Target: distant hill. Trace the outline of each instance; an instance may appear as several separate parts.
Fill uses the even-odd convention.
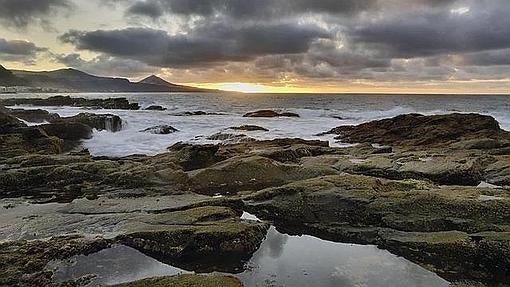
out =
[[[27,81],[21,78],[17,77],[10,71],[0,65],[0,86],[13,86],[26,85]]]
[[[124,78],[103,77],[91,75],[75,69],[63,69],[52,71],[34,72],[30,71],[16,70],[10,71],[0,66],[0,86],[25,86],[42,89],[75,92],[216,92],[213,90],[207,90],[186,86],[176,85],[165,81],[155,76],[151,76],[144,80],[139,82],[132,82]]]
[[[138,83],[143,84],[145,84],[154,85],[167,87],[171,89],[175,89],[180,91],[197,92],[202,92],[213,91],[211,90],[203,89],[194,87],[179,85],[171,83],[157,76],[153,75],[152,75],[148,77],[138,82]]]

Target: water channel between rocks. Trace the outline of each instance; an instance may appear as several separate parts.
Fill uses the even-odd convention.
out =
[[[346,244],[327,241],[311,236],[292,236],[278,232],[275,227],[271,227],[265,239],[258,250],[246,264],[244,273],[232,274],[241,280],[246,287],[271,286],[301,286],[334,287],[366,286],[370,287],[387,286],[404,287],[421,286],[425,287],[448,286],[448,282],[431,272],[405,259],[373,246]],[[76,279],[91,274],[97,275],[89,286],[97,286],[124,283],[151,277],[168,276],[190,272],[160,262],[132,248],[121,245],[117,245],[87,256],[79,255],[63,261],[53,261],[46,267],[55,271],[54,280],[61,281]],[[242,218],[248,220],[258,220],[255,216],[245,213]]]

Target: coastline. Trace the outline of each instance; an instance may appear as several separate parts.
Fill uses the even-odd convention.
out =
[[[1,191],[6,224],[0,230],[1,248],[5,271],[0,277],[1,284],[25,284],[29,286],[52,286],[52,271],[44,268],[50,261],[95,253],[117,244],[128,246],[152,257],[189,271],[224,272],[241,267],[255,253],[263,241],[270,223],[289,234],[307,234],[337,242],[375,245],[418,264],[451,282],[470,280],[487,284],[508,284],[510,241],[509,211],[510,203],[510,133],[501,129],[495,118],[475,114],[407,115],[359,125],[341,126],[328,132],[344,142],[354,144],[348,147],[331,147],[328,142],[295,138],[256,140],[248,136],[232,138],[223,132],[224,143],[199,145],[182,143],[170,146],[167,151],[153,156],[135,155],[123,157],[93,156],[86,150],[76,152],[81,140],[92,136],[90,129],[112,127],[111,118],[90,114],[75,118],[62,117],[50,119],[48,113],[23,113],[50,123],[40,126],[28,126],[17,118],[12,110],[1,108],[0,143]],[[93,101],[98,108],[128,109],[133,103],[111,106],[111,101]],[[239,218],[246,210],[265,222],[250,221]],[[287,121],[295,115],[270,113]],[[268,112],[254,111],[250,116],[267,116]],[[85,278],[73,278],[76,287]],[[58,123],[60,132],[50,132]],[[92,100],[86,100],[81,103],[87,106]]]

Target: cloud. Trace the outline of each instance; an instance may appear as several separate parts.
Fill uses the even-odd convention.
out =
[[[166,31],[147,28],[129,28],[121,30],[100,30],[88,32],[78,31],[71,31],[59,37],[63,42],[73,44],[77,49],[94,51],[117,57],[139,61],[150,65],[162,67],[182,67],[201,66],[232,61],[249,61],[261,56],[283,54],[297,54],[307,52],[311,44],[316,40],[330,37],[327,31],[314,25],[271,24],[259,23],[255,25],[231,25],[221,22],[200,25],[191,30],[187,34],[169,35]]]
[[[64,8],[68,9],[73,6],[68,0],[0,0],[0,22],[6,26],[22,28],[33,22],[47,23],[47,16],[49,15],[57,9]]]
[[[349,34],[352,40],[358,43],[365,43],[370,48],[379,50],[396,58],[408,58],[439,55],[443,54],[472,52],[506,48],[510,48],[510,34],[508,28],[510,24],[510,2],[494,0],[490,2],[481,0],[477,2],[463,2],[466,6],[456,9],[443,9],[439,11],[430,10],[407,13],[398,13],[390,17],[386,17],[365,23],[360,23],[350,29]]]
[[[45,51],[48,49],[38,47],[33,43],[28,41],[20,40],[7,40],[0,37],[0,60],[6,61],[19,62],[30,64],[32,64],[36,57],[38,53]]]
[[[178,0],[141,0],[139,1],[126,1],[130,6],[127,11],[130,14],[155,18],[161,17],[164,13],[176,15],[189,16],[195,15],[204,16],[209,16],[222,15],[231,17],[244,19],[249,18],[258,18],[285,17],[296,14],[305,13],[317,13],[340,14],[346,15],[355,14],[373,7],[377,4],[377,0],[323,0],[319,1],[313,0],[259,0],[255,1],[237,0],[216,0],[200,1]]]
[[[137,61],[123,59],[102,55],[96,57],[90,60],[86,60],[82,59],[81,55],[76,53],[70,54],[58,54],[53,56],[53,61],[66,65],[68,67],[80,70],[95,75],[111,76],[136,77],[145,76],[154,73],[158,69]]]

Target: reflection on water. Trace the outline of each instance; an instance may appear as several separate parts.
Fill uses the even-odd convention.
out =
[[[382,286],[408,287],[415,286],[420,287],[449,286],[445,280],[413,263],[372,246],[365,246],[337,243],[326,241],[310,236],[290,236],[279,232],[271,226],[265,241],[247,264],[247,270],[240,274],[234,275],[242,280],[246,287],[271,286],[361,287]],[[91,286],[127,282],[150,277],[175,275],[186,271],[161,263],[131,248],[124,246],[117,246],[88,256],[77,256],[69,260],[51,263],[49,268],[58,268],[54,278],[59,281],[77,278],[92,273],[98,276]]]
[[[421,286],[425,287],[442,286],[449,286],[448,282],[415,264],[374,246],[364,246],[338,243],[326,241],[310,236],[291,236],[280,233],[272,226],[268,234],[267,238],[248,264],[247,271],[237,276],[248,286],[312,286],[335,287],[389,286],[400,287]]]
[[[186,273],[186,271],[162,263],[132,248],[126,246],[118,245],[87,256],[79,255],[63,261],[54,261],[49,263],[47,268],[51,270],[56,269],[53,279],[59,282],[73,279],[77,279],[92,274],[96,276],[89,286],[109,285],[130,282],[152,277],[177,275],[182,273]]]

